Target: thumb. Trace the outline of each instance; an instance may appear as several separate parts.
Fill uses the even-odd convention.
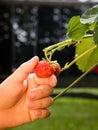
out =
[[[18,69],[16,69],[16,70],[12,75],[12,77],[15,81],[22,82],[26,79],[29,74],[33,72],[34,67],[35,67],[39,60],[40,59],[36,56],[34,57],[28,61],[23,63],[23,65],[22,63]]]

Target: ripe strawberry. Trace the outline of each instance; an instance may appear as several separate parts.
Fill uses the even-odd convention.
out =
[[[45,78],[51,76],[53,73],[53,68],[51,64],[52,63],[50,63],[47,61],[39,61],[39,62],[35,67],[34,71],[38,77],[43,78]]]
[[[92,71],[93,73],[98,74],[98,66],[97,66],[93,68]]]
[[[61,68],[59,63],[57,62],[53,64],[53,72],[55,76],[58,76],[60,74]]]

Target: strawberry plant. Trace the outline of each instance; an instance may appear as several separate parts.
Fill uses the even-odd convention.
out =
[[[75,63],[78,67],[83,73],[80,77],[79,77],[72,83],[59,94],[55,97],[54,96],[54,100],[55,100],[69,89],[75,85],[78,82],[98,64],[98,5],[96,5],[88,9],[80,16],[74,16],[70,19],[68,23],[68,27],[66,35],[66,39],[64,41],[54,44],[43,49],[43,50],[45,57],[44,59],[50,62],[52,59],[53,54],[57,51],[62,51],[66,46],[69,47],[70,45],[74,45],[75,47],[75,52],[74,59],[69,63],[65,63],[64,67],[61,68],[60,72],[64,71],[68,69]]]

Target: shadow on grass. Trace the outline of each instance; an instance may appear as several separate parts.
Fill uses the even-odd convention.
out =
[[[61,96],[62,97],[76,97],[79,98],[77,97],[81,98],[85,98],[94,99],[98,100],[98,95],[93,94],[89,93],[81,92],[83,93],[66,93]],[[54,93],[56,94],[53,94],[53,98],[54,97],[58,94]]]

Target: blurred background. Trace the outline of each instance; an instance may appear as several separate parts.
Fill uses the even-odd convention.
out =
[[[50,45],[63,41],[66,37],[67,26],[69,19],[73,16],[80,15],[87,9],[92,6],[97,4],[98,0],[0,0],[0,82],[7,78],[20,64],[28,60],[33,56],[38,55],[41,59],[44,55],[42,49]],[[52,112],[52,116],[48,119],[43,121],[38,121],[34,123],[28,124],[21,127],[13,128],[11,129],[24,130],[28,130],[32,129],[37,130],[77,130],[98,130],[98,111],[97,113],[98,107],[98,74],[90,72],[83,80],[78,83],[74,89],[72,89],[61,98],[57,100],[51,108]],[[63,88],[67,86],[79,76],[82,72],[76,67],[75,63],[70,69],[62,73],[58,78],[58,83],[53,96],[59,93]],[[52,59],[57,59],[61,66],[62,66],[67,62],[72,60],[74,56],[74,47],[70,46],[69,48],[66,48],[60,52],[56,52]]]
[[[59,42],[64,40],[66,38],[66,34],[67,26],[68,22],[71,17],[76,15],[80,15],[88,8],[98,3],[98,0],[69,0],[71,1],[65,0],[49,0],[51,1],[45,0],[1,0],[0,3],[0,81],[2,81],[14,71],[20,64],[34,56],[37,55],[41,58],[44,57],[42,49],[48,46]],[[73,59],[74,55],[74,48],[75,47],[71,46],[68,48],[66,47],[63,51],[55,53],[55,54],[53,58],[57,60],[58,60],[62,67],[66,62],[70,62]],[[67,84],[79,75],[82,73],[78,70],[76,65],[73,65],[69,70],[65,72],[60,75],[60,84],[62,84],[63,86],[62,78],[65,78],[65,75],[68,80]],[[92,86],[92,83],[95,87],[97,82],[98,76],[94,74],[90,74],[89,78],[89,82],[91,81],[90,85]],[[85,84],[88,85],[88,79],[85,79]],[[84,86],[84,82],[83,83],[82,81],[80,85]]]

